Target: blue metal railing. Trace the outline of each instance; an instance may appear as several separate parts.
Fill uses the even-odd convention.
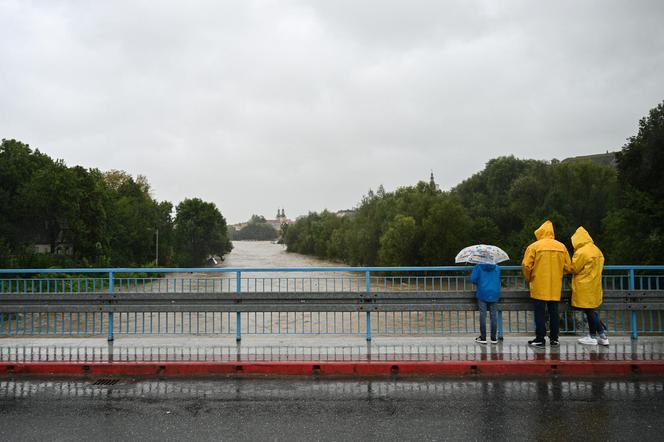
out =
[[[379,293],[383,291],[461,291],[474,289],[468,278],[472,266],[437,266],[433,267],[328,267],[306,268],[170,268],[32,269],[0,269],[0,293],[35,293],[42,294],[77,293],[81,294],[143,292],[167,293],[188,292],[212,293],[216,292],[237,293],[239,297],[244,292],[276,293],[281,292],[354,292]],[[478,333],[479,319],[476,311],[430,311],[426,312],[235,312],[148,312],[126,313],[44,313],[0,314],[0,335],[19,336],[93,336],[106,334],[110,341],[117,335],[165,335],[176,334],[217,335],[222,334],[235,335],[238,341],[243,334],[364,334],[369,341],[373,335],[437,335],[460,333]],[[603,275],[604,288],[611,290],[660,290],[664,285],[664,266],[606,266]],[[663,334],[662,311],[602,311],[599,317],[613,334],[628,334],[635,338],[640,334]],[[499,333],[530,333],[534,331],[532,311],[508,311],[500,313]],[[502,284],[505,289],[527,290],[519,266],[502,266]],[[561,316],[561,332],[575,333],[583,326],[584,318],[577,312],[563,312]],[[570,284],[566,277],[565,286]]]

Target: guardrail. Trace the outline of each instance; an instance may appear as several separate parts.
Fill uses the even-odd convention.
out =
[[[477,306],[469,279],[470,267],[324,267],[304,268],[90,269],[0,269],[0,293],[0,335],[87,336],[106,334],[110,341],[117,334],[186,334],[205,335],[234,334],[239,341],[243,334],[365,334],[368,341],[373,335],[474,333],[478,331]],[[606,266],[604,275],[605,299],[599,316],[613,334],[630,334],[635,339],[639,333],[662,334],[664,302],[664,266]],[[503,266],[499,323],[499,334],[533,332],[533,319],[526,285],[517,266]],[[561,308],[561,332],[573,332],[583,325],[583,317],[562,303]],[[155,277],[132,277],[138,272]]]

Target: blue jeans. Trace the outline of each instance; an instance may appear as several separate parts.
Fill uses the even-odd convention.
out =
[[[491,331],[491,339],[495,341],[497,338],[497,303],[493,302],[487,302],[477,299],[480,315],[480,336],[486,340],[486,313],[488,308],[490,313]]]

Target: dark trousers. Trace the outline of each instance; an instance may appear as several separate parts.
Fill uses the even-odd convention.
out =
[[[593,309],[582,309],[586,315],[589,328],[589,333],[591,337],[595,337],[598,335],[604,335],[602,326],[601,325],[598,313]]]
[[[532,299],[534,307],[536,334],[536,339],[539,341],[544,340],[546,333],[545,310],[548,310],[550,326],[550,340],[558,340],[559,334],[559,301],[544,301],[536,299]]]

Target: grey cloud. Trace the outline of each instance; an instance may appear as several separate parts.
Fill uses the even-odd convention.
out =
[[[488,159],[504,154],[549,159],[619,148],[636,129],[638,119],[664,98],[664,31],[664,6],[658,1],[613,2],[375,1],[301,1],[95,2],[34,2],[8,1],[0,2],[0,136],[20,139],[70,163],[146,174],[159,198],[178,202],[185,197],[198,196],[216,202],[232,223],[247,219],[253,212],[270,216],[283,205],[291,216],[325,208],[335,210],[353,206],[368,189],[382,183],[388,189],[426,179],[431,168],[444,188],[449,188],[479,170]]]

